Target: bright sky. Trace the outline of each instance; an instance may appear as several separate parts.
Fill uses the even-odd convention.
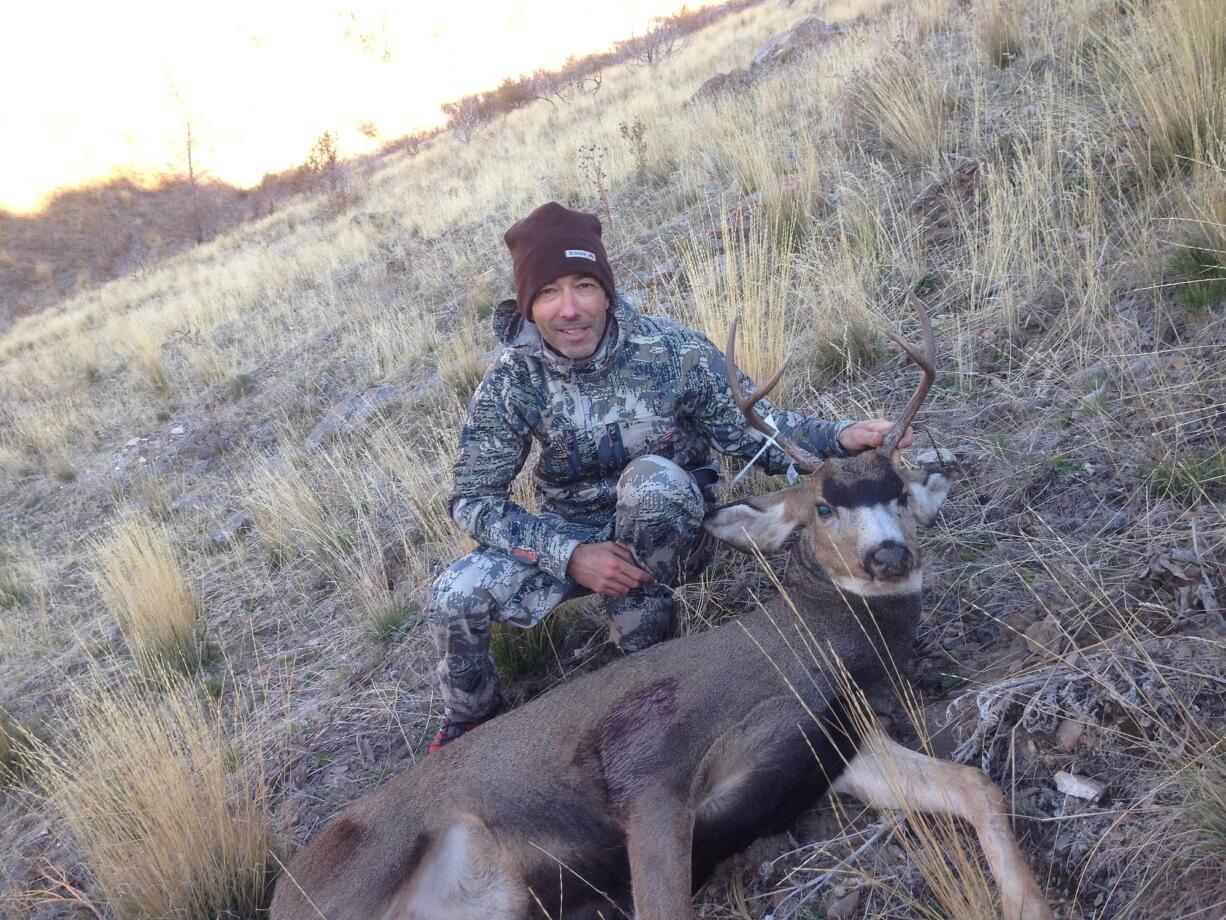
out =
[[[605,49],[614,40],[644,31],[653,17],[673,12],[684,5],[676,0],[538,0],[518,4],[488,0],[444,0],[440,3],[288,0],[112,0],[5,2],[0,20],[0,207],[20,211],[34,210],[48,192],[124,171],[145,176],[182,170],[184,117],[176,92],[193,114],[197,168],[237,186],[258,183],[263,174],[300,164],[325,128],[338,132],[341,155],[364,152],[378,145],[359,134],[358,125],[373,122],[384,140],[442,121],[438,103],[498,84],[504,76],[560,65],[567,57]]]

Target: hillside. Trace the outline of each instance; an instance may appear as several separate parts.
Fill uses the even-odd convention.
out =
[[[782,404],[834,418],[897,414],[916,380],[885,332],[914,336],[913,293],[934,317],[940,378],[920,416],[910,464],[933,452],[955,472],[955,489],[926,541],[925,623],[920,640],[916,711],[896,720],[895,735],[982,768],[1005,789],[1024,848],[1059,918],[1213,918],[1226,912],[1226,626],[1221,609],[1226,546],[1226,23],[1219,0],[831,1],[757,5],[708,26],[651,66],[608,68],[596,92],[522,106],[465,137],[452,130],[385,159],[337,198],[307,196],[216,239],[16,322],[0,339],[0,773],[0,910],[6,918],[254,916],[269,872],[344,804],[421,757],[440,711],[422,605],[429,580],[466,547],[444,509],[455,437],[494,343],[487,323],[495,302],[514,292],[501,232],[547,199],[598,212],[620,289],[646,312],[681,318],[719,342],[740,315],[750,371],[759,379],[791,351]],[[831,801],[723,869],[695,900],[702,917],[988,917],[992,910],[972,844]],[[533,633],[502,632],[497,654],[515,704],[606,659],[600,608],[580,600]],[[689,631],[748,608],[770,581],[746,559],[725,553],[705,578],[681,591]],[[749,475],[731,497],[781,485]]]

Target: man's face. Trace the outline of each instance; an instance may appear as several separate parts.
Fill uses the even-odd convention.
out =
[[[556,279],[541,289],[532,304],[531,317],[546,342],[556,351],[571,359],[580,359],[590,357],[600,344],[606,326],[609,299],[600,283],[588,276],[573,274]]]

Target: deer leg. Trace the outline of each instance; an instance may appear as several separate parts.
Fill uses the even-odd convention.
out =
[[[948,814],[968,821],[974,828],[998,886],[1005,920],[1051,920],[1052,916],[1033,874],[1018,846],[1009,819],[1006,801],[998,787],[979,770],[933,758],[906,748],[881,735],[866,737],[859,752],[832,786],[833,791],[849,793],[872,807]]]
[[[636,920],[692,920],[691,861],[693,830],[693,812],[685,803],[667,792],[641,795],[629,806],[625,826],[635,913]]]

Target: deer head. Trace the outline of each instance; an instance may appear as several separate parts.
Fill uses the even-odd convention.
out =
[[[791,488],[719,507],[706,519],[705,528],[716,537],[744,551],[777,549],[799,529],[827,576],[842,589],[864,595],[909,593],[919,589],[920,571],[916,529],[933,521],[951,486],[949,476],[940,470],[899,471],[896,446],[922,404],[935,378],[933,363],[934,345],[930,322],[919,299],[913,297],[926,347],[922,354],[906,342],[890,335],[923,371],[923,379],[879,448],[851,457],[821,461],[780,435],[774,441],[799,465],[813,473],[807,480]],[[736,322],[728,333],[727,372],[733,396],[750,425],[767,434],[774,433],[753,407],[782,379],[782,366],[762,388],[748,396],[743,393],[735,366]]]

